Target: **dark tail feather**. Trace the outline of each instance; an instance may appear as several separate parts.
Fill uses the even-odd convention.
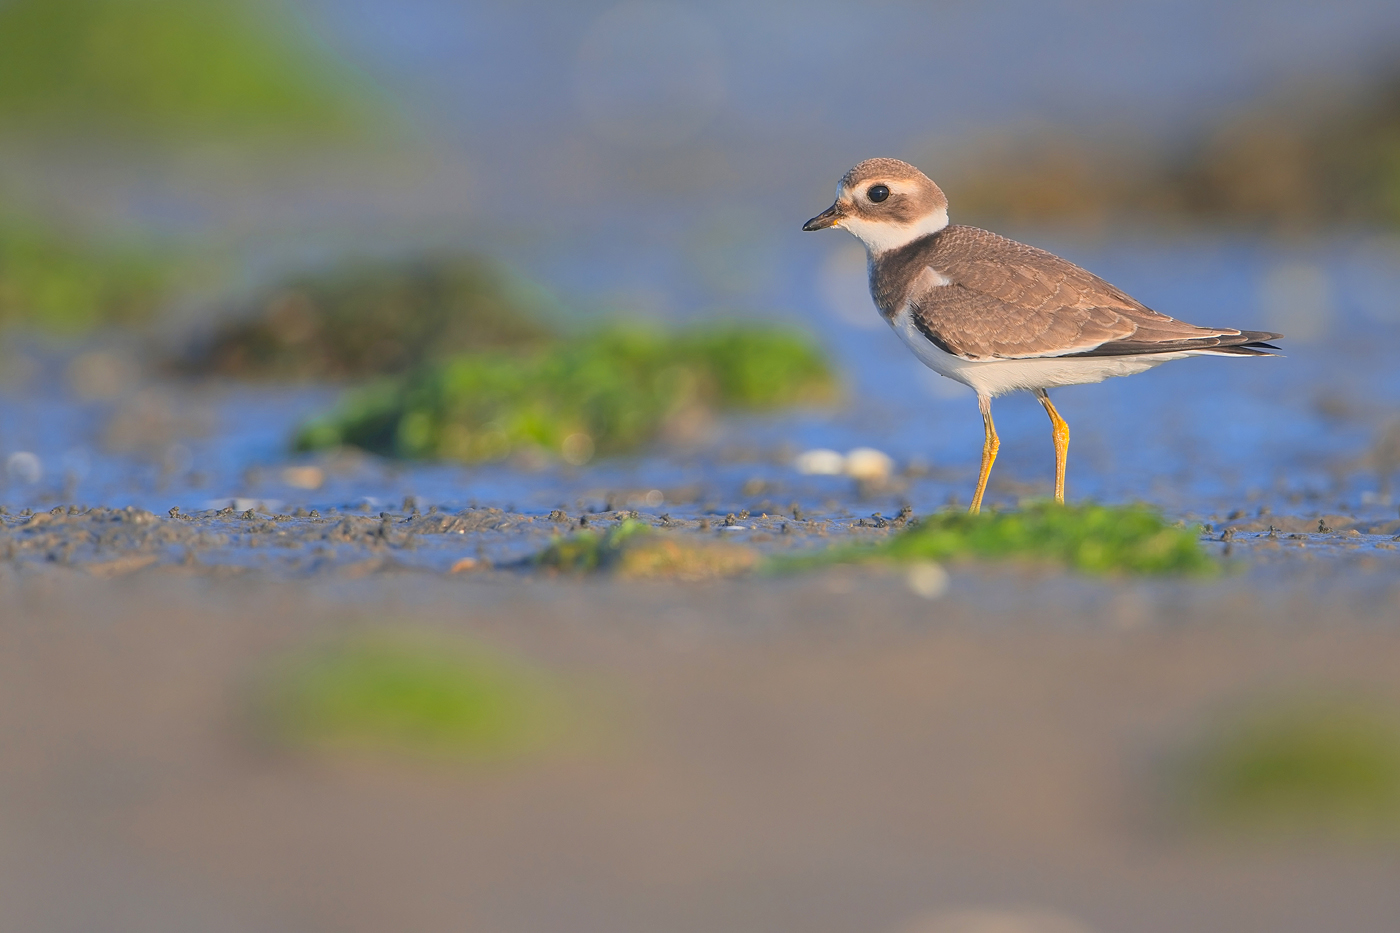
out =
[[[1218,348],[1219,352],[1236,355],[1257,356],[1269,356],[1275,354],[1269,351],[1280,351],[1278,347],[1268,341],[1282,338],[1282,334],[1258,331],[1242,331],[1239,338],[1225,338],[1232,340],[1240,339],[1241,343],[1222,346]]]
[[[1274,356],[1280,348],[1266,342],[1258,341],[1244,344],[1214,347],[1208,348],[1210,352],[1229,355],[1256,356]]]
[[[1107,343],[1093,349],[1068,356],[1127,356],[1189,351],[1203,351],[1217,354],[1251,356],[1270,356],[1280,349],[1267,341],[1282,338],[1282,334],[1260,331],[1243,331],[1238,334],[1176,341],[1135,341],[1131,338]]]

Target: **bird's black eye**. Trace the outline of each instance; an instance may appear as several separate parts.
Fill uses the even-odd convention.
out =
[[[890,191],[887,186],[880,184],[871,186],[868,190],[867,195],[870,201],[877,203],[883,202],[888,198]]]

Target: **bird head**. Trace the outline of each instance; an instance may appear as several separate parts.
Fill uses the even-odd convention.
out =
[[[844,228],[860,239],[872,255],[887,252],[943,229],[948,223],[948,200],[936,184],[913,165],[895,159],[877,158],[861,162],[845,174],[838,185],[836,199],[832,206],[806,222],[802,230],[811,231],[837,226]]]

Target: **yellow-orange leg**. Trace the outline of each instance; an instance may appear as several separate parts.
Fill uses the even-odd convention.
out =
[[[984,423],[985,435],[981,466],[976,490],[969,509],[971,515],[979,513],[990,473],[999,449],[999,439],[995,430],[990,407],[990,397],[979,396],[978,400]]]
[[[1064,500],[1064,493],[1069,435],[1069,429],[1067,424],[1054,407],[1044,389],[1039,389],[1035,393],[1048,414],[1051,421],[1056,460],[1055,501],[1062,504]]]

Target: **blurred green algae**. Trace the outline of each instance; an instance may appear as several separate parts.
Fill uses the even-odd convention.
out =
[[[625,520],[609,528],[601,530],[582,530],[566,536],[558,537],[531,559],[535,565],[569,573],[585,573],[600,570],[614,560],[628,542],[650,533],[650,527],[637,520]]]
[[[972,513],[949,511],[929,516],[881,541],[836,546],[822,551],[772,557],[769,567],[778,572],[803,570],[843,563],[983,560],[1041,560],[1089,574],[1207,574],[1216,570],[1216,563],[1201,547],[1197,528],[1168,524],[1156,511],[1142,506],[1064,505],[1038,502],[1016,511]]]
[[[1378,704],[1338,697],[1297,697],[1266,704],[1224,718],[1181,767],[1177,789],[1189,820],[1197,826],[1228,833],[1271,837],[1306,835],[1358,840],[1397,836],[1400,831],[1400,719]]]
[[[481,462],[533,451],[579,464],[597,455],[629,454],[714,412],[770,410],[831,402],[838,393],[833,369],[815,343],[802,333],[772,326],[727,324],[667,333],[653,328],[613,326],[591,334],[581,334],[539,350],[518,354],[468,354],[351,392],[337,411],[304,426],[294,441],[298,450],[315,450],[348,445],[390,456]]]
[[[205,273],[212,258],[210,242],[156,235],[148,217],[129,210],[158,177],[204,178],[200,191],[223,184],[231,166],[280,165],[289,157],[325,159],[327,153],[382,148],[402,131],[383,95],[325,46],[291,5],[280,0],[9,0],[0,3],[0,325],[23,325],[62,334],[98,327],[148,323],[178,298],[177,283]]]
[[[177,274],[177,262],[145,246],[66,235],[44,225],[19,218],[0,218],[0,326],[18,325],[39,327],[55,333],[74,333],[105,325],[127,325],[149,320],[163,304]]]
[[[727,542],[699,539],[692,535],[656,531],[640,521],[629,519],[605,529],[584,529],[558,538],[529,560],[533,565],[560,573],[583,574],[602,572],[630,579],[664,579],[696,581],[736,575],[753,569],[758,563],[757,553],[751,548]]]
[[[365,632],[283,658],[257,686],[254,708],[259,727],[266,736],[283,746],[334,752],[393,755],[446,760],[489,761],[512,758],[544,746],[568,727],[567,701],[561,688],[542,672],[461,638],[421,633],[382,630]]]
[[[352,76],[310,38],[285,5],[264,0],[10,0],[0,5],[0,119],[6,135],[78,140],[105,136],[141,146],[198,138],[307,140],[361,134],[371,125],[373,114]]]
[[[399,373],[421,363],[468,351],[526,348],[545,344],[551,336],[544,311],[547,301],[534,289],[478,256],[457,254],[412,256],[401,259],[347,259],[319,272],[290,275],[226,310],[212,334],[192,348],[176,365],[186,371],[241,378],[284,379],[342,379]]]

